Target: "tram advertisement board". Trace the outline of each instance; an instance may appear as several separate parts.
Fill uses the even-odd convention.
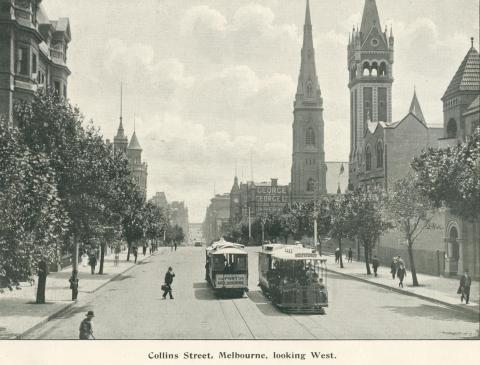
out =
[[[217,274],[215,279],[216,281],[216,286],[219,287],[231,288],[246,287],[248,286],[247,278],[246,274]]]

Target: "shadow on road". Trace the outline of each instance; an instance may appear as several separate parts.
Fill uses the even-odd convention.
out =
[[[254,291],[249,291],[247,294],[248,298],[253,302],[257,304],[263,304],[270,303],[270,302],[263,294],[260,290],[256,290]]]
[[[196,282],[198,283],[193,283],[193,288],[196,289],[204,289],[209,287],[208,283],[206,282]]]
[[[93,309],[89,306],[85,305],[86,306],[74,307],[73,307],[55,318],[60,319],[66,319],[71,318],[80,313],[84,313],[85,315],[89,310]]]
[[[133,278],[133,276],[129,275],[122,275],[122,274],[118,276],[111,280],[111,282],[122,281],[124,280]]]
[[[214,293],[212,289],[206,288],[200,288],[194,290],[195,299],[200,300],[217,300],[217,298]]]
[[[386,306],[382,307],[397,313],[411,317],[422,317],[431,318],[437,320],[457,321],[459,320],[475,323],[479,322],[478,316],[474,313],[470,314],[457,311],[453,309],[432,305],[423,304],[421,305],[412,307],[410,306]]]

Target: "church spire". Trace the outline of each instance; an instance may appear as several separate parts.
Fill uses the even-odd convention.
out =
[[[118,137],[122,137],[124,136],[123,119],[123,83],[121,83],[120,98],[120,110],[119,125],[118,129],[117,134]]]
[[[381,24],[375,0],[365,0],[365,4],[363,13],[361,26],[360,31],[363,34],[364,40],[370,32],[373,27],[376,27],[380,34],[382,31]]]
[[[411,103],[410,107],[409,112],[410,113],[414,115],[424,124],[426,123],[425,120],[421,107],[416,94],[416,89],[414,86],[414,94]]]
[[[301,64],[298,82],[296,100],[298,102],[302,102],[307,100],[311,101],[319,101],[320,93],[320,89],[316,73],[315,54],[313,43],[313,38],[310,11],[309,0],[306,0],[306,7],[303,40],[303,44],[301,54]]]

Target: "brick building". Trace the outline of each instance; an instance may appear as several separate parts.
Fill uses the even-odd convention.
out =
[[[480,55],[474,47],[472,37],[472,45],[447,88],[442,98],[443,105],[444,121],[443,133],[444,137],[439,142],[440,147],[444,148],[464,143],[473,132],[480,124]],[[480,279],[480,221],[472,219],[463,219],[447,211],[445,217],[445,272],[454,275],[461,275],[465,269],[469,270],[472,276]]]
[[[48,87],[53,87],[60,96],[67,98],[68,79],[70,71],[67,65],[67,52],[71,37],[69,18],[63,18],[53,21],[48,18],[41,0],[0,0],[0,115],[12,122],[12,110],[14,101],[19,99],[24,100],[30,99],[39,88]]]

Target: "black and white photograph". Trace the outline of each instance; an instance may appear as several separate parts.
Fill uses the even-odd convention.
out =
[[[0,361],[4,364],[61,364],[60,357],[53,349],[73,348],[81,363],[181,363],[315,363],[319,362],[376,363],[375,344],[382,346],[380,358],[412,358],[415,350],[424,355],[430,351],[449,363],[478,356],[480,327],[480,4],[473,0],[0,0]],[[103,347],[136,352],[129,355],[114,354],[120,360],[87,360]],[[371,359],[356,357],[364,343]]]

